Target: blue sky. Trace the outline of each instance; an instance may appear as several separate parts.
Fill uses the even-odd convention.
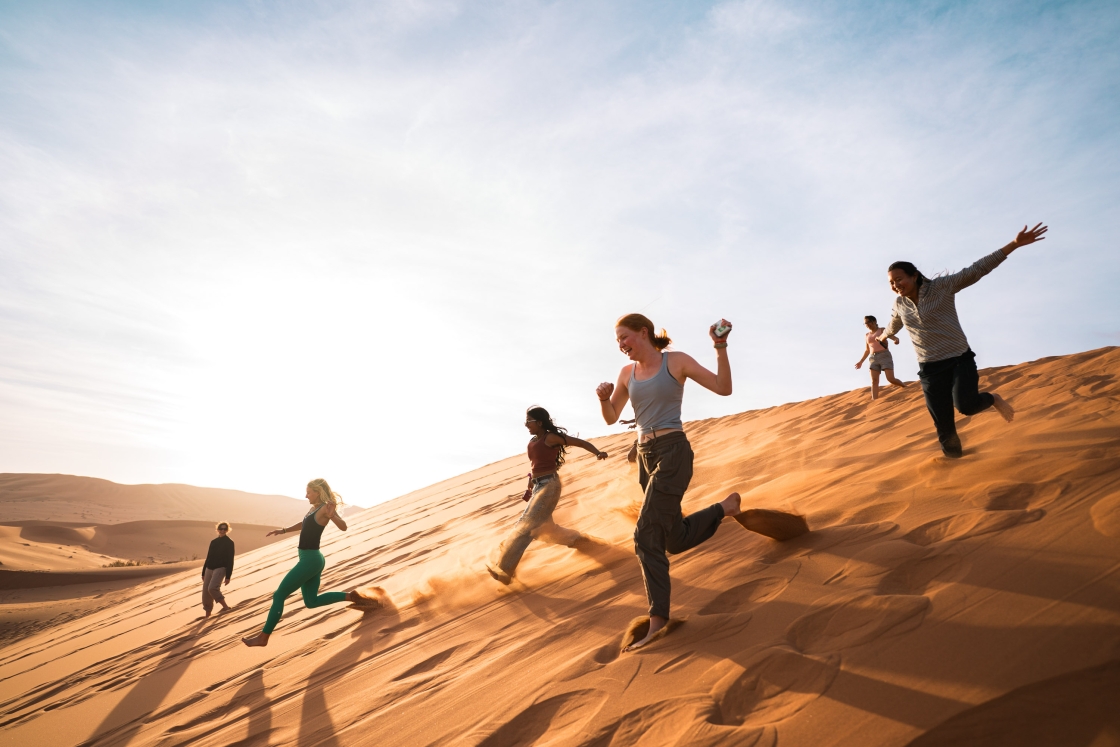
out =
[[[861,317],[889,315],[888,263],[908,258],[928,274],[959,269],[1007,242],[1024,223],[1049,222],[1049,240],[1023,250],[957,300],[981,367],[1120,344],[1114,228],[1120,218],[1120,8],[1114,3],[422,3],[0,3],[0,471],[82,473],[125,482],[179,482],[291,494],[318,475],[359,504],[374,503],[522,450],[524,407],[541,402],[575,433],[606,434],[592,390],[625,363],[613,342],[613,319],[641,309],[702,361],[713,362],[705,328],[720,316],[730,319],[735,395],[723,399],[689,385],[686,418],[715,416],[867,386],[867,373],[851,368],[862,352]],[[903,378],[913,378],[916,364],[906,337],[895,358]]]

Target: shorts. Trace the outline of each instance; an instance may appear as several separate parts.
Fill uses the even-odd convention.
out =
[[[873,371],[894,370],[894,365],[892,356],[889,351],[882,351],[871,353],[869,360],[869,369]]]

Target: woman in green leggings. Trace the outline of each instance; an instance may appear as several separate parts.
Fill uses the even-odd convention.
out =
[[[299,530],[298,563],[283,579],[273,596],[273,601],[263,631],[256,636],[241,639],[248,646],[266,646],[270,635],[282,616],[285,599],[299,588],[306,607],[313,608],[346,601],[362,607],[377,606],[379,601],[362,595],[359,591],[319,593],[321,575],[325,567],[325,558],[319,549],[321,536],[327,524],[332,521],[340,530],[347,531],[347,524],[338,513],[339,495],[333,492],[326,481],[320,478],[307,484],[306,498],[313,507],[305,516],[301,523],[270,532],[266,536],[292,532]]]

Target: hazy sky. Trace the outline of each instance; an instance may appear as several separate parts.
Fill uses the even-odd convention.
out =
[[[583,437],[620,431],[602,424],[593,389],[626,363],[613,342],[613,321],[641,309],[703,363],[715,365],[705,329],[722,315],[736,324],[729,342],[736,393],[721,399],[689,383],[684,416],[692,420],[866,387],[869,374],[852,368],[862,351],[862,315],[888,316],[892,297],[884,269],[895,259],[911,259],[928,275],[962,267],[1008,242],[1025,223],[1049,222],[1049,240],[1024,249],[958,299],[962,322],[983,367],[1119,344],[1120,6],[1113,0],[1080,3],[594,2],[172,3],[0,2],[0,471],[81,473],[124,482],[178,482],[298,495],[309,478],[324,476],[351,501],[368,505],[524,450],[523,408],[538,402]],[[895,356],[900,375],[912,380],[917,365],[905,334]]]

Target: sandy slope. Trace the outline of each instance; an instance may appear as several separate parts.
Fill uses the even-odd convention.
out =
[[[237,638],[260,628],[271,591],[294,561],[294,541],[264,547],[241,559],[230,616],[199,621],[195,572],[153,580],[118,597],[113,605],[0,648],[0,744],[92,744],[647,745],[1120,745],[1120,349],[1112,348],[983,372],[1020,411],[1013,425],[985,413],[963,423],[964,460],[943,461],[916,386],[872,404],[865,390],[687,425],[698,459],[685,509],[697,509],[737,488],[750,505],[796,509],[808,517],[813,533],[780,545],[726,521],[709,544],[674,559],[674,616],[685,620],[672,634],[637,654],[619,654],[620,632],[645,605],[629,539],[639,496],[633,467],[617,457],[601,464],[576,456],[565,470],[565,494],[557,520],[609,543],[591,554],[537,542],[529,549],[515,588],[499,587],[480,564],[518,514],[524,457],[507,459],[368,511],[345,534],[327,529],[325,589],[378,583],[391,594],[398,608],[369,616],[338,606],[308,611],[294,598],[268,649],[246,649]],[[630,439],[624,434],[595,441],[620,458]]]
[[[268,525],[275,523],[276,510],[289,510],[295,499],[283,496],[254,494],[241,491],[176,484],[144,485],[124,485],[96,478],[66,475],[3,473],[0,477],[0,522],[7,523],[30,520],[92,524],[107,524],[147,520],[196,520]],[[301,505],[301,496],[295,505]]]

